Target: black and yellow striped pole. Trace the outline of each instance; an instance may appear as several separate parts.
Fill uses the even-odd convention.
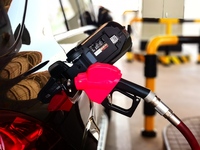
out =
[[[156,55],[158,47],[164,45],[174,45],[182,43],[199,43],[200,45],[200,37],[198,36],[180,36],[166,35],[164,36],[157,36],[148,42],[148,44],[146,50],[145,63],[144,72],[146,79],[146,83],[145,83],[147,88],[155,92],[155,79],[157,75],[157,55]],[[144,129],[142,132],[142,136],[149,137],[155,137],[156,135],[156,133],[154,129],[154,125],[155,119],[154,121],[155,115],[155,111],[148,103],[144,102],[144,110],[143,112],[145,116],[144,121]]]
[[[197,60],[197,64],[200,64],[200,43],[198,46],[198,55]]]
[[[168,35],[172,35],[172,25],[175,24],[190,23],[194,22],[195,23],[200,23],[200,19],[185,19],[169,18],[134,18],[130,21],[130,25],[131,25],[136,22],[151,23],[159,23],[164,24],[166,25],[165,34]],[[170,64],[170,61],[169,57],[167,57],[169,54],[169,49],[166,49],[165,54],[166,52],[166,57],[162,57],[162,62],[163,60],[164,64]],[[200,51],[199,54],[198,61],[200,61]],[[128,60],[130,56],[131,57],[129,53],[129,57],[127,57]]]
[[[171,34],[172,32],[172,25],[175,24],[190,23],[194,22],[195,23],[200,23],[200,19],[185,19],[169,18],[134,18],[130,21],[130,25],[131,25],[136,22],[141,22],[145,23],[143,22],[150,23],[159,23],[166,24],[166,30],[165,30],[167,35]]]
[[[160,45],[168,45],[177,44],[177,37],[175,36],[158,36],[149,41],[149,42],[146,49],[145,63],[144,74],[145,72],[146,82],[146,87],[150,89],[151,91],[155,91],[155,79],[157,75],[157,50]],[[154,117],[156,112],[155,111],[148,103],[144,102],[144,113],[145,117],[144,122],[144,130],[142,131],[142,135],[146,137],[155,137],[156,135],[156,133],[154,129]]]

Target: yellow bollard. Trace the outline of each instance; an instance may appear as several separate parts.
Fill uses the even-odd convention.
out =
[[[145,59],[145,71],[146,83],[146,87],[152,91],[155,92],[155,80],[157,69],[157,64],[155,59],[157,59],[156,55],[158,47],[162,45],[173,45],[178,44],[179,39],[178,38],[177,36],[165,35],[167,36],[158,36],[149,41],[146,51],[146,58],[148,58],[149,59]],[[154,118],[155,112],[154,108],[150,107],[148,103],[144,103],[144,116],[145,114],[144,123],[144,130],[142,131],[142,135],[146,137],[154,137],[156,136],[156,132],[154,130]],[[152,61],[154,62],[149,62]]]

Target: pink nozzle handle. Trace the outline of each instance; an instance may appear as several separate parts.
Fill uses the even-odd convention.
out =
[[[101,63],[98,62],[93,64],[87,69],[87,71],[83,73],[79,73],[75,78],[74,80],[77,90],[84,90],[90,99],[91,100],[94,102],[101,104],[104,100],[114,88],[117,84],[121,78],[122,75],[120,70],[116,67],[112,65],[103,63]]]

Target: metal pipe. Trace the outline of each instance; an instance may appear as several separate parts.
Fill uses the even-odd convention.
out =
[[[200,43],[200,36],[177,36],[169,35],[166,35],[162,36],[157,36],[153,38],[149,41],[147,46],[146,48],[145,67],[146,86],[149,89],[154,92],[155,90],[155,80],[157,68],[157,63],[154,62],[157,60],[151,58],[151,57],[156,55],[157,51],[158,48],[163,45],[174,45],[182,43]],[[154,137],[156,134],[154,130],[154,114],[155,110],[151,107],[148,106],[147,103],[144,103],[144,112],[145,116],[144,123],[144,131],[142,131],[142,134],[143,136]],[[152,60],[154,61],[153,63],[151,62]],[[153,73],[152,71],[153,69]]]

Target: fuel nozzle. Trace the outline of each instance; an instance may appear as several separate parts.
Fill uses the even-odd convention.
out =
[[[99,28],[95,32],[80,43],[66,54],[67,59],[65,60],[69,63],[58,61],[53,64],[49,67],[49,71],[51,75],[51,79],[43,88],[38,95],[38,99],[44,103],[49,103],[54,95],[63,90],[67,93],[67,96],[73,97],[75,101],[76,97],[81,91],[78,91],[74,85],[72,84],[75,77],[80,73],[87,71],[88,67],[93,64],[98,62],[112,64],[122,57],[127,51],[131,49],[132,45],[132,41],[130,36],[126,29],[117,22],[109,21],[104,24]]]
[[[90,100],[99,104],[101,104],[105,107],[109,109],[117,112],[126,116],[131,117],[138,105],[140,101],[140,99],[127,91],[126,89],[129,89],[129,82],[121,78],[122,75],[120,70],[116,67],[112,65],[108,64],[100,63],[95,63],[90,66],[86,72],[81,73],[76,76],[74,80],[77,90],[84,90],[88,96]],[[115,91],[117,91],[128,97],[133,100],[132,101],[132,106],[131,104],[130,108],[126,109],[114,104],[112,104],[109,100],[112,95]],[[137,92],[138,89],[132,90],[136,92]]]

